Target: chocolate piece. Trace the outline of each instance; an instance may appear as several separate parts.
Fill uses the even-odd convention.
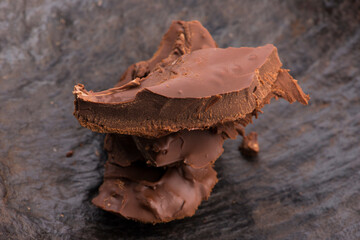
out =
[[[209,131],[202,131],[198,130],[190,131],[184,130],[177,133],[172,134],[155,140],[151,139],[136,138],[138,149],[142,152],[144,157],[152,164],[157,167],[169,165],[180,161],[184,161],[184,163],[193,167],[194,168],[201,168],[216,160],[223,152],[223,145],[224,139],[221,134],[212,133]]]
[[[233,48],[223,49],[213,48],[198,50],[179,58],[176,62],[162,69],[156,69],[148,76],[140,80],[141,84],[134,88],[115,88],[96,93],[86,91],[82,85],[75,86],[75,115],[81,124],[93,130],[103,132],[112,132],[147,137],[158,137],[184,129],[201,129],[210,127],[220,122],[235,121],[244,117],[255,110],[257,103],[270,93],[271,88],[277,77],[281,65],[276,49],[272,44],[257,48]]]
[[[140,161],[142,159],[146,160],[147,164],[158,167],[167,166],[175,163],[182,162],[194,168],[201,168],[214,162],[223,152],[223,141],[228,138],[235,139],[239,133],[242,137],[245,135],[243,127],[235,123],[229,123],[225,125],[220,125],[214,128],[207,130],[195,130],[191,131],[185,130],[156,139],[149,139],[132,136],[113,134],[108,134],[105,139],[104,147],[107,151],[109,161],[124,167],[130,166],[132,162]]]
[[[105,167],[104,182],[99,191],[99,195],[92,200],[95,205],[105,210],[119,214],[127,218],[150,223],[165,222],[193,215],[198,207],[201,201],[208,198],[213,187],[217,181],[216,173],[212,168],[213,164],[223,151],[223,143],[226,138],[235,138],[239,133],[244,134],[243,128],[236,123],[228,123],[209,130],[180,131],[158,139],[147,139],[109,133],[106,137],[104,146],[108,153],[108,161]],[[150,167],[145,164],[150,163],[158,167]]]
[[[158,50],[151,59],[134,64],[129,67],[115,87],[101,92],[86,91],[82,83],[74,87],[75,103],[75,110],[74,114],[82,125],[95,131],[111,133],[106,136],[104,146],[108,153],[103,186],[99,190],[99,195],[93,199],[93,203],[105,210],[110,211],[131,219],[152,223],[165,222],[193,215],[201,201],[208,198],[213,187],[217,181],[216,173],[211,167],[223,151],[223,141],[228,138],[235,139],[239,134],[244,138],[240,149],[243,154],[253,156],[259,151],[256,132],[245,135],[244,128],[272,98],[281,97],[290,102],[298,101],[306,105],[310,98],[303,93],[297,82],[289,75],[288,70],[281,69],[281,63],[277,54],[277,49],[271,44],[256,48],[235,48],[219,49],[205,28],[198,22],[186,22],[178,21],[173,23],[163,39]]]
[[[99,189],[99,195],[92,200],[93,204],[105,210],[119,214],[127,218],[148,223],[152,223],[167,222],[176,219],[180,219],[188,216],[192,216],[202,201],[208,198],[212,189],[217,182],[216,173],[209,164],[203,168],[196,169],[184,164],[177,166],[169,167],[164,170],[160,168],[138,166],[122,167],[116,165],[108,162],[105,166],[104,182]]]
[[[240,144],[239,149],[243,155],[247,156],[252,157],[257,155],[260,149],[259,150],[259,145],[257,139],[257,133],[253,132],[252,131],[249,135],[245,136],[243,136],[243,141],[241,145]]]

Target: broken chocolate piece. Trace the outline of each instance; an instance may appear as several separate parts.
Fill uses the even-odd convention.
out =
[[[271,44],[256,48],[229,48],[225,49],[211,48],[198,50],[179,58],[172,65],[166,66],[163,71],[155,70],[145,78],[141,80],[141,85],[135,88],[129,89],[114,88],[101,92],[87,92],[82,84],[75,86],[75,115],[83,126],[99,132],[110,132],[147,137],[160,137],[170,133],[185,129],[201,129],[210,127],[219,123],[238,120],[253,112],[257,106],[257,102],[261,102],[270,92],[280,70],[281,64],[275,47]],[[214,95],[218,100],[214,103]]]
[[[309,96],[305,94],[297,83],[297,80],[293,79],[291,75],[289,74],[289,70],[283,69],[281,69],[278,74],[277,81],[273,84],[272,89],[270,93],[264,100],[265,104],[269,103],[272,97],[276,98],[280,97],[286,100],[290,103],[297,101],[305,105],[307,105],[309,100]]]
[[[243,155],[251,157],[253,157],[257,155],[260,149],[259,150],[259,145],[257,139],[257,133],[253,132],[252,131],[249,135],[245,136],[243,136],[243,141],[241,145],[240,144],[239,149]]]
[[[195,169],[190,166],[184,164],[174,167],[169,167],[161,173],[161,168],[152,168],[130,167],[124,168],[107,162],[105,169],[104,181],[99,190],[99,195],[92,200],[93,204],[105,210],[119,214],[127,218],[143,222],[152,223],[167,222],[176,219],[180,219],[188,216],[192,216],[202,201],[208,198],[212,189],[217,182],[216,173],[210,165],[199,169]]]
[[[105,139],[104,147],[108,154],[108,160],[123,167],[130,166],[132,162],[140,161],[142,158],[150,165],[158,167],[167,166],[181,162],[196,168],[201,168],[214,162],[223,152],[223,141],[228,138],[235,139],[239,133],[243,137],[245,133],[243,127],[238,124],[230,122],[207,130],[195,130],[191,131],[185,130],[170,134],[166,136],[156,139],[150,139],[133,136],[114,134],[108,134]]]
[[[203,199],[207,199],[217,180],[213,165],[223,151],[223,141],[228,138],[235,139],[239,134],[244,138],[240,149],[243,154],[253,156],[259,151],[256,133],[245,134],[244,128],[272,98],[283,98],[291,103],[295,101],[307,104],[309,97],[303,93],[298,84],[282,66],[275,47],[270,44],[256,48],[235,48],[219,49],[209,33],[196,21],[188,22],[178,21],[173,23],[163,38],[158,50],[151,59],[134,64],[129,67],[115,87],[101,92],[87,91],[81,83],[74,87],[75,103],[74,114],[82,125],[95,131],[108,133],[105,139],[104,147],[108,154],[103,185],[99,188],[99,195],[92,200],[95,205],[105,210],[119,214],[130,219],[151,223],[165,222],[193,215]]]

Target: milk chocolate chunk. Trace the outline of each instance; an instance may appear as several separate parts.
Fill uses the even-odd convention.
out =
[[[289,74],[289,70],[284,69],[280,69],[277,79],[277,80],[272,86],[271,92],[266,97],[264,100],[265,105],[266,104],[270,103],[270,99],[274,97],[274,98],[278,99],[279,97],[284,99],[288,101],[290,103],[297,101],[305,105],[307,105],[310,98],[309,96],[305,94],[297,83],[297,80],[293,79],[291,75]]]
[[[175,219],[179,219],[193,215],[202,201],[207,199],[217,181],[216,174],[211,165],[202,168],[196,169],[184,164],[178,166],[168,167],[166,169],[136,165],[127,167],[123,167],[108,162],[105,166],[104,182],[99,189],[99,195],[92,200],[93,204],[107,211],[122,215],[123,217],[147,223],[152,223],[167,222]]]
[[[240,127],[232,123],[201,131],[197,130],[191,131],[184,130],[158,139],[146,139],[124,135],[108,134],[103,145],[108,152],[108,160],[105,166],[104,182],[99,191],[99,195],[92,200],[95,205],[105,210],[122,215],[127,218],[149,223],[165,222],[193,215],[201,202],[209,197],[211,191],[217,181],[216,173],[211,166],[223,151],[223,139],[236,137]],[[142,151],[148,152],[151,156],[152,163],[148,164],[149,160]],[[138,146],[135,141],[139,141]],[[154,167],[160,165],[164,167]]]
[[[275,47],[270,44],[256,48],[218,48],[206,29],[197,21],[187,22],[175,21],[164,36],[158,50],[151,59],[131,65],[123,75],[116,87],[100,92],[87,91],[81,83],[74,87],[75,103],[75,110],[74,114],[82,125],[95,131],[108,133],[103,146],[108,153],[108,160],[105,167],[104,183],[99,190],[99,195],[92,200],[95,205],[105,210],[121,215],[126,218],[148,223],[166,222],[193,215],[201,202],[209,197],[211,191],[217,181],[216,174],[212,167],[214,163],[223,151],[224,139],[234,139],[240,134],[244,139],[239,149],[244,155],[255,156],[259,150],[256,133],[245,134],[244,127],[251,122],[253,117],[257,117],[262,107],[273,99],[283,98],[291,103],[297,101],[306,105],[310,97],[303,93],[299,85],[282,66]]]
[[[185,129],[201,129],[208,128],[219,123],[234,121],[241,119],[252,113],[263,99],[270,93],[272,86],[276,80],[281,67],[281,63],[277,54],[277,50],[273,45],[269,44],[262,47],[254,48],[229,48],[225,49],[213,48],[201,49],[179,57],[175,62],[160,69],[155,69],[147,77],[137,80],[139,84],[135,88],[119,87],[100,92],[89,92],[80,84],[75,86],[75,110],[74,114],[82,125],[95,131],[104,132],[109,132],[139,136],[151,138],[156,138]]]
[[[150,139],[132,136],[115,134],[108,134],[105,139],[104,147],[108,154],[108,161],[124,167],[130,166],[132,162],[140,161],[142,158],[150,166],[162,167],[176,164],[182,162],[194,168],[201,168],[207,165],[214,163],[217,158],[222,154],[224,140],[229,138],[234,139],[240,134],[246,140],[245,132],[242,126],[235,123],[231,122],[224,125],[219,125],[213,128],[206,130],[195,130],[191,131],[185,130],[170,134],[160,138],[154,139]]]

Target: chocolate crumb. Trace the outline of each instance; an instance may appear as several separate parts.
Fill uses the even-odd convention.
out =
[[[74,153],[73,150],[68,151],[66,154],[67,159],[68,158],[72,157]]]

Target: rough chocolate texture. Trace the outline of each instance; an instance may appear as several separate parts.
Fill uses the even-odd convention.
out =
[[[357,240],[360,234],[359,211],[360,198],[358,185],[360,169],[358,139],[360,134],[359,99],[360,53],[358,49],[359,32],[358,1],[210,1],[127,1],[34,0],[30,1],[1,1],[0,12],[0,138],[0,239],[7,239],[160,239],[344,239]],[[209,199],[201,204],[193,217],[153,226],[129,221],[94,206],[91,202],[103,180],[103,168],[106,155],[102,148],[104,136],[81,127],[73,116],[72,89],[77,82],[85,82],[87,88],[98,91],[113,87],[128,65],[151,57],[173,19],[198,20],[210,31],[220,47],[260,46],[270,42],[275,44],[285,68],[291,68],[291,74],[311,97],[308,107],[297,104],[290,105],[281,99],[265,106],[262,115],[246,128],[247,132],[257,131],[261,150],[255,161],[245,162],[237,149],[242,139],[225,141],[223,154],[214,167],[219,179]],[[69,150],[75,151],[71,159],[64,156]]]

